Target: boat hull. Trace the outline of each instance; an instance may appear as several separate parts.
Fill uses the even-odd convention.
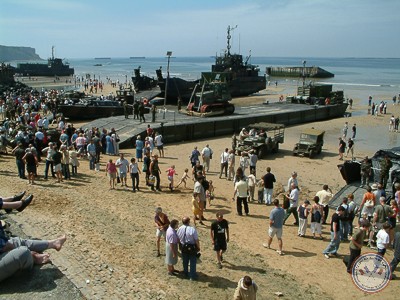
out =
[[[58,105],[58,112],[63,114],[64,117],[74,120],[87,120],[101,118],[105,118],[115,116],[124,115],[124,109],[122,106],[110,107],[93,106],[77,105]],[[129,114],[132,114],[132,109],[129,109]]]

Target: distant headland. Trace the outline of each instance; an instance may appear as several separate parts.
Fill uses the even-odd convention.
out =
[[[43,60],[39,56],[35,51],[35,48],[18,46],[8,46],[0,45],[0,62],[8,62],[18,60]]]

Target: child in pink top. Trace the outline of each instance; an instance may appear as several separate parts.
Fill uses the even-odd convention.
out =
[[[168,178],[169,182],[170,181],[169,188],[172,192],[174,185],[174,175],[178,175],[175,170],[175,166],[173,164],[171,167],[166,170]]]
[[[115,163],[110,159],[106,166],[106,176],[107,174],[109,178],[110,190],[113,189],[115,189],[115,182],[117,171],[117,169]]]

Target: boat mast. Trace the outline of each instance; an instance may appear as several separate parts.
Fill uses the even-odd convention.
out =
[[[52,60],[54,60],[54,50],[55,46],[52,46]]]
[[[237,28],[237,24],[235,27],[228,26],[227,31],[227,55],[230,56],[230,52],[231,46],[230,44],[231,34],[232,31]]]
[[[303,97],[305,94],[305,86],[306,70],[306,60],[303,60],[302,64],[303,63],[302,77],[303,81],[302,79],[302,83]]]

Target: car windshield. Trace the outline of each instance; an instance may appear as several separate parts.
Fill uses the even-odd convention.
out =
[[[317,137],[319,137],[315,135],[311,135],[304,133],[302,133],[300,139],[300,141],[305,142],[317,142]]]

